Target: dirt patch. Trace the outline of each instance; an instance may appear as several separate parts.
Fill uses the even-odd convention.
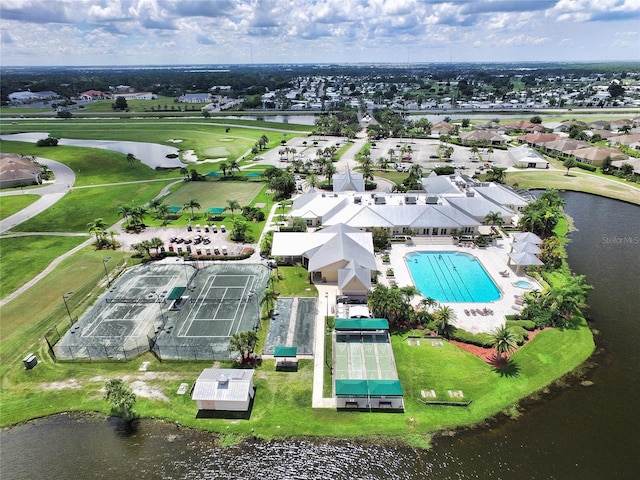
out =
[[[162,393],[160,389],[156,387],[151,386],[145,382],[139,380],[131,383],[130,387],[134,394],[141,397],[152,399],[156,400],[169,401],[168,397]]]
[[[49,391],[67,389],[79,389],[83,386],[75,379],[69,379],[67,380],[58,382],[54,382],[46,384],[40,384],[40,387],[42,390]]]

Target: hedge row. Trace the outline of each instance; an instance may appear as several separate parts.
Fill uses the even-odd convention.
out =
[[[474,334],[470,332],[460,329],[456,329],[452,335],[452,339],[462,342],[486,348],[493,348],[493,336],[489,334],[483,333]]]
[[[597,169],[597,167],[593,165],[580,162],[577,163],[578,168],[592,172],[595,172]]]
[[[536,329],[536,325],[534,321],[528,320],[507,320],[506,322],[506,326],[509,327],[521,327],[526,330],[531,331],[532,331]]]

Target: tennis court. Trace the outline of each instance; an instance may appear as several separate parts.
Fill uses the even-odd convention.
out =
[[[228,350],[229,338],[235,333],[257,329],[259,325],[261,308],[260,301],[267,282],[269,271],[264,265],[233,263],[235,264],[214,264],[206,266],[198,271],[182,295],[183,306],[179,311],[172,312],[165,327],[156,336],[153,349],[159,357],[165,359],[229,359],[231,354]]]
[[[180,285],[186,285],[195,274],[197,270],[190,265],[162,264],[146,264],[129,269],[117,280],[113,283],[112,287],[87,310],[54,347],[54,351],[57,357],[66,359],[89,358],[123,359],[149,350],[149,343],[166,318],[164,302],[168,292]]]
[[[235,333],[253,329],[259,324],[260,300],[266,284],[268,269],[261,265],[242,264],[210,265],[197,269],[189,263],[169,264],[154,263],[128,269],[114,284],[112,288],[91,307],[53,348],[58,357],[67,359],[86,358],[129,358],[152,348],[160,358],[175,359],[229,359],[228,338]]]

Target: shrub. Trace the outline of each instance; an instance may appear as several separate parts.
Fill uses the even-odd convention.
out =
[[[520,327],[526,330],[531,331],[532,331],[536,329],[536,323],[530,320],[507,320],[506,322],[506,326],[509,327]]]
[[[578,168],[592,172],[594,172],[598,169],[597,168],[596,166],[580,162],[577,163]]]
[[[456,329],[452,335],[452,339],[462,342],[486,348],[492,348],[493,344],[493,336],[486,333],[482,333],[474,334],[470,332],[460,329]]]

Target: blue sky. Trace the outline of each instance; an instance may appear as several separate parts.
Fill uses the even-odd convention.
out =
[[[351,63],[567,61],[591,61],[640,60],[640,0],[264,0],[0,0],[1,65],[128,65],[153,64],[313,63]]]

